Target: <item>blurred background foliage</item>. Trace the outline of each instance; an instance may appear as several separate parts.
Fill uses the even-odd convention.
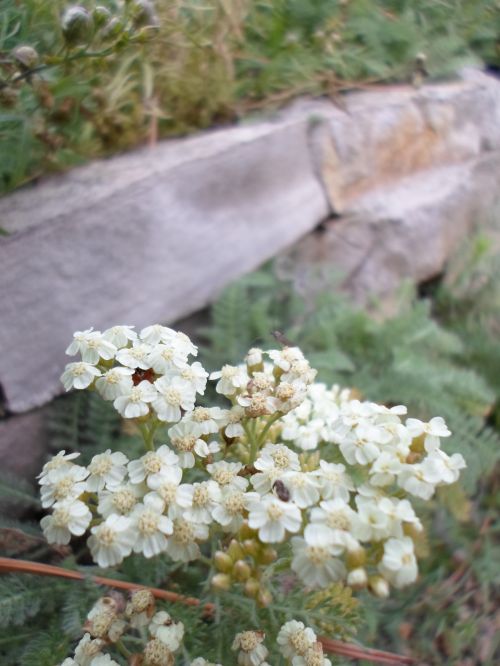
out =
[[[334,95],[344,90],[379,82],[408,82],[414,80],[416,69],[423,67],[432,80],[455,74],[464,64],[484,63],[494,68],[500,64],[500,3],[496,0],[245,0],[175,0],[153,4],[150,0],[86,0],[71,6],[63,0],[0,0],[0,191],[5,192],[47,171],[67,168],[95,156],[112,154],[125,148],[157,140],[159,136],[181,135],[196,129],[230,122],[252,111],[275,106],[300,93]],[[426,56],[419,66],[415,64],[420,55]]]

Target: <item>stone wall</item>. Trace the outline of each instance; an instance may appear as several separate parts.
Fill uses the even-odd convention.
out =
[[[30,186],[0,201],[0,226],[11,234],[0,239],[0,280],[4,289],[0,309],[0,381],[8,414],[20,414],[41,406],[60,392],[59,377],[66,361],[64,350],[73,331],[91,326],[102,328],[120,322],[141,326],[155,321],[172,322],[207,305],[226,283],[285,250],[296,275],[306,276],[312,264],[323,263],[344,274],[344,286],[361,302],[369,291],[388,299],[403,279],[424,280],[440,272],[450,254],[498,202],[500,174],[500,81],[476,71],[468,71],[460,81],[414,89],[402,86],[346,94],[341,107],[326,100],[300,100],[271,121],[250,123],[181,140],[161,142],[158,146],[103,160]],[[24,449],[29,459],[35,443],[26,424],[23,430],[18,419],[11,417],[0,423],[0,453]],[[323,233],[309,235],[321,222]]]

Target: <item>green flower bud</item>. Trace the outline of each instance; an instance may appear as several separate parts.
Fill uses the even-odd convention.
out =
[[[99,5],[94,8],[92,12],[92,18],[96,27],[100,28],[107,24],[111,20],[112,16],[110,11],[104,6]]]
[[[212,587],[217,590],[224,590],[226,591],[230,589],[231,585],[231,579],[229,575],[220,573],[214,576],[211,581]]]
[[[113,17],[102,29],[100,33],[101,39],[106,40],[110,40],[115,38],[119,36],[123,32],[124,28],[124,24],[119,18]]]
[[[30,46],[26,45],[22,45],[17,47],[13,50],[12,54],[15,60],[21,64],[23,68],[29,69],[33,68],[37,63],[39,58],[38,54],[36,50]]]
[[[158,20],[155,11],[154,4],[148,0],[135,0],[132,6],[132,20],[135,27],[139,28],[147,26],[158,26]]]
[[[62,30],[64,38],[68,45],[73,46],[91,41],[94,29],[92,17],[86,9],[80,6],[75,6],[67,9],[64,14],[62,20]]]
[[[217,551],[214,556],[214,561],[216,568],[220,571],[224,573],[229,573],[232,569],[233,565],[233,561],[230,556],[222,551]]]
[[[247,562],[243,560],[238,560],[234,565],[233,570],[233,574],[236,579],[241,582],[248,580],[251,574],[251,569]]]
[[[246,582],[244,588],[245,593],[248,597],[252,598],[256,597],[260,590],[260,585],[259,581],[254,578],[249,578]]]

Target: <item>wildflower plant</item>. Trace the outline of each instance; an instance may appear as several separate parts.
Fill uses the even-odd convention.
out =
[[[391,588],[402,588],[416,581],[418,574],[416,547],[424,529],[415,509],[417,502],[430,500],[438,487],[455,483],[466,463],[460,454],[447,455],[440,447],[441,439],[452,435],[439,415],[427,423],[408,417],[403,405],[386,406],[360,400],[353,391],[315,382],[316,373],[297,346],[271,350],[250,349],[241,366],[226,365],[210,375],[195,358],[198,349],[185,334],[157,324],[136,333],[132,326],[116,326],[101,333],[91,329],[76,333],[66,353],[80,358],[68,364],[61,378],[66,389],[92,390],[111,403],[123,418],[134,422],[144,441],[144,453],[132,461],[121,451],[98,453],[86,467],[78,464],[78,453],[60,452],[45,465],[39,477],[42,506],[52,511],[40,521],[48,542],[65,546],[74,537],[86,536],[91,556],[101,568],[118,566],[133,553],[170,559],[177,563],[199,562],[208,566],[212,591],[236,591],[254,600],[258,608],[271,605],[276,584],[309,590],[327,590],[341,582],[356,590],[365,588],[378,597],[388,597]],[[294,666],[329,665],[312,628],[292,619],[274,636],[282,656]],[[184,633],[165,613],[140,612],[151,638],[144,649],[143,664],[173,664]],[[257,666],[266,664],[265,627],[256,627],[233,638],[238,664]],[[196,405],[211,380],[222,404]],[[107,630],[119,633],[132,622],[116,616]],[[82,662],[76,655],[65,663],[102,665],[96,658]],[[103,638],[90,629],[88,641]],[[192,665],[211,664],[200,656]]]

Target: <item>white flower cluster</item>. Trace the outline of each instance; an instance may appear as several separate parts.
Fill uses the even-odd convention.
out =
[[[439,416],[426,423],[413,419],[402,420],[406,413],[405,406],[389,407],[353,399],[349,391],[314,383],[316,373],[296,346],[267,352],[252,348],[241,366],[225,366],[209,378],[216,381],[216,391],[230,401],[229,408],[195,406],[196,393],[204,393],[208,374],[199,362],[189,365],[186,358],[197,351],[187,336],[161,326],[147,327],[137,336],[129,326],[118,326],[101,333],[90,330],[77,334],[67,353],[81,353],[82,362],[69,365],[63,376],[66,387],[93,387],[127,418],[136,418],[149,434],[163,420],[169,441],[155,450],[151,439],[145,443],[152,448],[137,460],[128,460],[124,453],[107,451],[95,456],[86,468],[74,462],[78,454],[61,452],[46,464],[40,476],[42,505],[54,511],[41,520],[45,535],[51,543],[67,544],[72,535],[81,536],[90,528],[89,549],[101,568],[116,565],[133,552],[150,557],[164,552],[174,560],[186,562],[201,557],[200,545],[218,530],[250,543],[230,546],[226,554],[219,551],[220,574],[216,577],[222,589],[235,581],[245,583],[250,594],[265,601],[266,593],[259,597],[260,565],[269,564],[267,544],[285,544],[279,555],[291,557],[291,567],[306,587],[322,587],[341,579],[356,587],[368,587],[380,596],[388,593],[390,584],[399,588],[417,579],[414,539],[423,528],[408,497],[431,499],[436,487],[456,482],[465,463],[460,454],[449,456],[440,449],[440,439],[451,434]]]
[[[114,597],[106,596],[99,599],[88,614],[84,628],[85,634],[76,647],[73,657],[69,657],[62,662],[61,666],[119,666],[104,649],[122,640],[132,630],[140,630],[142,636],[147,638],[139,663],[149,666],[160,664],[167,666],[174,664],[174,655],[180,648],[184,635],[184,626],[182,622],[174,622],[169,614],[164,611],[155,612],[155,599],[148,589],[140,589],[132,593],[127,604],[121,594],[114,593]]]
[[[308,451],[317,449],[321,456],[318,469],[310,473],[319,480],[322,500],[316,507],[311,493],[309,504],[312,508],[302,537],[292,538],[294,554],[292,567],[307,585],[322,587],[342,575],[345,566],[335,557],[345,552],[347,562],[362,565],[366,555],[361,544],[378,542],[383,545],[383,554],[377,566],[384,579],[374,578],[375,591],[385,596],[388,590],[385,581],[399,588],[414,581],[418,572],[411,535],[423,529],[407,496],[428,500],[434,495],[436,487],[455,483],[466,463],[460,454],[447,455],[440,447],[440,439],[451,435],[443,419],[437,416],[426,423],[409,417],[404,424],[402,418],[408,410],[403,406],[387,407],[370,402],[350,399],[348,391],[317,383],[309,388],[306,400],[297,409],[283,417],[281,438],[297,448]],[[365,585],[368,579],[366,570],[361,566],[351,566],[346,580],[354,586]],[[282,475],[281,480],[288,485],[289,475]],[[331,464],[323,459],[336,460]]]
[[[281,652],[284,657],[291,661],[292,666],[331,666],[331,661],[323,656],[323,648],[321,643],[317,639],[316,635],[312,629],[306,626],[301,622],[293,620],[284,624],[281,628],[277,637],[277,642]]]
[[[188,357],[197,355],[197,348],[185,334],[160,325],[145,327],[138,335],[131,326],[115,326],[101,333],[92,329],[75,333],[73,341],[66,350],[67,355],[81,355],[81,361],[68,364],[61,378],[65,389],[85,389],[93,385],[105,400],[113,401],[113,405],[124,418],[134,418],[146,416],[152,409],[158,420],[172,423],[180,420],[183,411],[189,411],[193,409],[197,394],[204,394],[208,375],[199,362],[189,364]]]

